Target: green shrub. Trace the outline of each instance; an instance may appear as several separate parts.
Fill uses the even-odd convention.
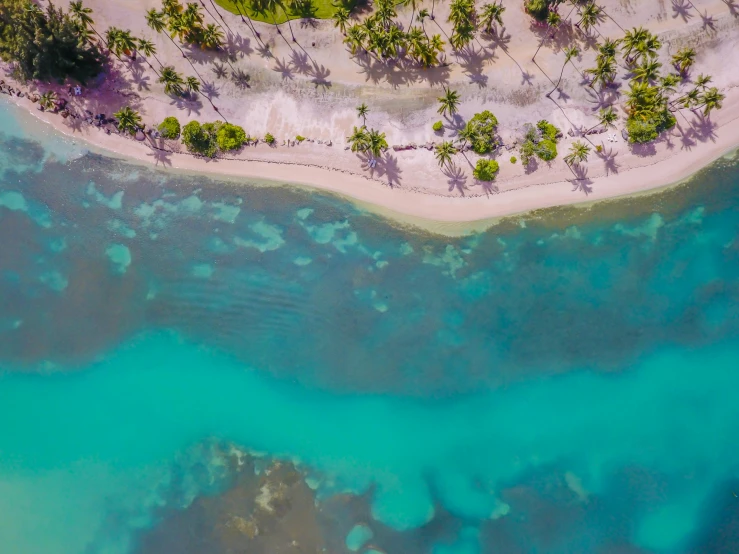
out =
[[[497,161],[485,159],[479,159],[473,171],[473,175],[477,180],[484,181],[492,181],[494,180],[499,169],[499,165]]]
[[[216,132],[220,122],[212,123],[207,123],[201,126],[199,122],[195,121],[191,121],[182,128],[182,141],[190,152],[208,157],[214,157],[217,150]]]
[[[540,120],[537,124],[537,128],[540,132],[543,139],[547,139],[556,143],[558,141],[558,137],[560,130],[549,122],[545,120]]]
[[[490,111],[486,110],[482,112],[474,115],[472,119],[468,122],[465,128],[464,133],[471,144],[473,151],[479,154],[484,154],[490,152],[496,145],[495,131],[498,123],[497,119]]]
[[[306,138],[300,135],[298,135],[296,136],[296,140],[298,143],[302,143]]]
[[[163,138],[170,139],[179,139],[181,131],[181,127],[179,122],[177,118],[171,116],[164,119],[162,123],[158,127],[158,129],[161,134]]]
[[[515,164],[517,163],[517,158],[515,156],[511,156],[510,161],[510,163]]]
[[[243,128],[239,126],[226,123],[219,126],[216,133],[216,138],[218,146],[222,151],[229,151],[239,149],[245,144],[247,137]]]
[[[273,145],[276,141],[275,137],[270,133],[267,133],[264,137],[265,142],[270,145]]]
[[[541,159],[545,161],[551,161],[557,157],[557,151],[556,144],[554,141],[547,139],[543,139],[535,146],[535,152],[537,156]]]
[[[441,132],[443,129],[443,125],[442,121],[436,121],[432,126],[433,131],[437,132]]]

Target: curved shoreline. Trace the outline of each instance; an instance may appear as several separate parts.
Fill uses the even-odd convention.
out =
[[[680,183],[711,163],[739,146],[739,101],[728,97],[715,131],[715,140],[695,144],[686,155],[673,155],[646,165],[630,168],[607,176],[588,179],[592,192],[586,195],[574,193],[572,180],[537,182],[509,190],[474,196],[443,196],[417,189],[393,188],[379,180],[343,169],[304,164],[299,162],[237,159],[202,159],[186,153],[168,152],[147,142],[139,142],[112,134],[108,135],[94,127],[82,126],[74,131],[59,115],[38,111],[28,98],[7,97],[11,103],[35,121],[43,122],[66,137],[83,141],[88,148],[101,154],[163,169],[231,179],[257,181],[270,186],[285,185],[333,193],[380,215],[436,233],[457,236],[490,228],[498,219],[539,209],[566,205],[585,204],[657,190]]]

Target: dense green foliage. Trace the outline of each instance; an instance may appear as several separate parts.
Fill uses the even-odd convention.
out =
[[[85,41],[78,25],[68,14],[51,4],[44,10],[26,0],[0,0],[0,56],[3,60],[16,62],[22,78],[62,82],[68,78],[84,83],[99,74],[103,67],[104,57],[96,45]]]
[[[374,129],[368,129],[363,126],[360,128],[354,126],[352,136],[347,137],[347,141],[350,145],[352,152],[358,152],[370,154],[375,158],[380,157],[383,150],[388,148],[388,144],[386,140],[386,135]]]
[[[479,154],[484,154],[493,150],[497,143],[495,133],[498,122],[496,117],[489,111],[486,110],[482,112],[474,115],[472,119],[468,122],[459,137],[469,141],[474,151]]]
[[[284,3],[284,10],[275,5],[269,5],[261,0],[215,0],[216,4],[237,15],[242,14],[254,20],[269,23],[283,23],[289,19],[307,18],[320,19],[331,19],[339,10],[344,9],[350,12],[356,3],[355,1],[339,2],[332,0],[291,0]]]
[[[517,163],[517,159],[516,156],[511,156],[510,161],[510,163],[515,164]]]
[[[217,128],[220,127],[221,122],[201,124],[196,121],[191,121],[182,128],[182,141],[190,152],[208,157],[214,157],[217,151],[217,141],[216,136]]]
[[[676,119],[666,108],[662,111],[653,114],[649,117],[643,118],[639,116],[632,116],[628,118],[626,127],[629,137],[629,142],[636,143],[643,143],[650,142],[658,137],[661,132],[670,128],[676,124]]]
[[[440,121],[436,121],[432,126],[433,131],[437,132],[441,132],[443,129],[443,123]]]
[[[545,161],[551,161],[557,157],[557,149],[556,144],[560,130],[546,120],[540,120],[535,127],[527,124],[525,128],[525,134],[520,149],[521,158],[524,165],[528,165],[532,157],[535,156]]]
[[[181,127],[179,122],[176,117],[171,116],[164,119],[162,123],[158,126],[158,130],[159,130],[163,138],[170,139],[179,139],[181,131]]]
[[[265,142],[270,145],[273,145],[276,141],[275,137],[270,133],[266,133],[264,137]]]
[[[247,139],[246,133],[242,127],[228,123],[224,123],[219,126],[216,133],[216,138],[219,149],[223,151],[229,151],[241,148],[245,143]]]
[[[525,0],[524,3],[525,8],[528,13],[537,20],[542,22],[546,21],[551,9],[557,6],[562,0]]]
[[[484,181],[492,181],[494,180],[499,169],[499,165],[497,161],[485,159],[479,159],[473,171],[473,175],[477,180]]]

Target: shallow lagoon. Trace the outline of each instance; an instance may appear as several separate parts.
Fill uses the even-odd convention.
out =
[[[367,501],[368,518],[345,522],[331,552],[352,546],[389,552],[708,552],[735,545],[733,487],[739,456],[736,446],[739,270],[739,167],[725,159],[691,183],[653,197],[604,203],[588,210],[567,208],[503,222],[485,233],[455,240],[399,228],[336,199],[285,188],[237,187],[198,177],[170,175],[89,154],[55,136],[41,136],[14,123],[19,116],[2,105],[0,208],[0,369],[0,513],[0,542],[24,554],[138,552],[148,531],[202,495],[218,495],[229,485],[217,460],[192,453],[194,446],[213,438],[298,464],[321,504],[347,492]],[[359,523],[375,532],[365,541],[350,532]]]

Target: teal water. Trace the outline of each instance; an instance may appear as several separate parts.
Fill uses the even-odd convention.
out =
[[[350,551],[462,553],[495,552],[732,552],[736,548],[739,450],[736,446],[739,333],[739,166],[727,158],[687,185],[653,198],[609,203],[583,213],[575,208],[508,222],[476,236],[448,239],[396,227],[332,198],[279,188],[234,187],[200,178],[165,174],[100,157],[19,124],[21,116],[0,105],[3,153],[0,164],[0,422],[0,542],[9,552],[79,554],[138,552],[140,535],[159,524],[163,509],[183,509],[201,494],[217,494],[225,470],[196,447],[211,438],[299,464],[322,501],[346,492],[368,497],[370,520],[353,521],[337,544]]]

